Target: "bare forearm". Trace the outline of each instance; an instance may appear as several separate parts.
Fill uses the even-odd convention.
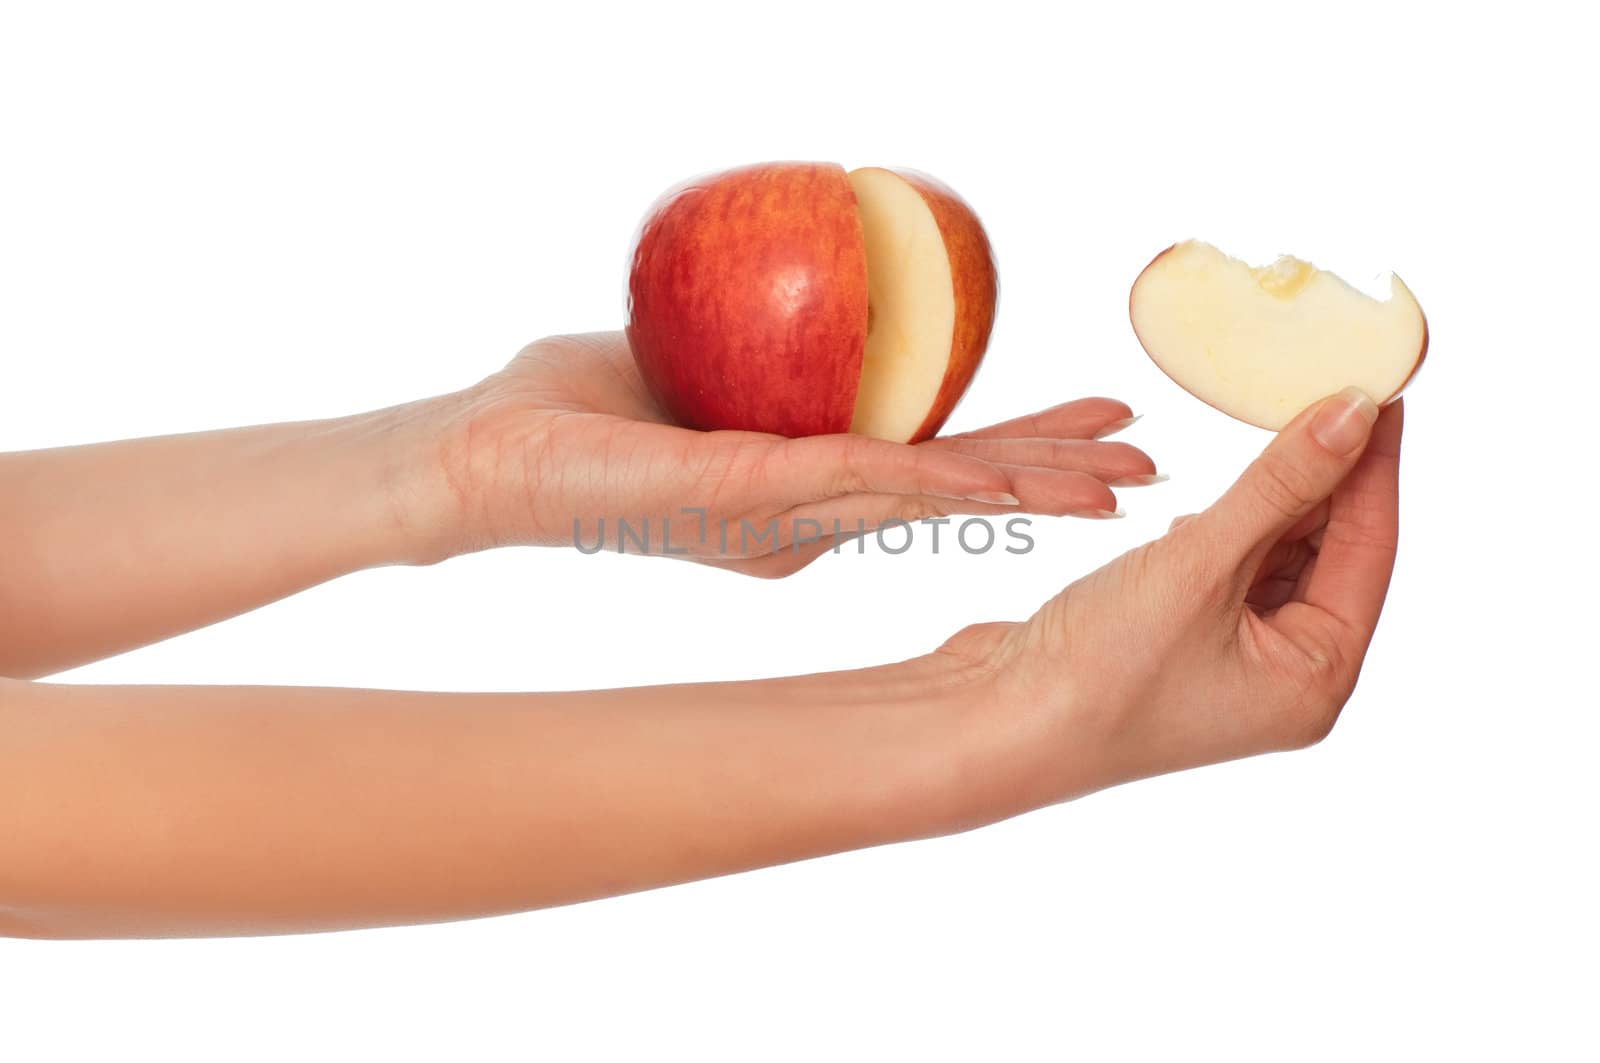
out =
[[[547,695],[458,695],[322,689],[93,687],[0,683],[0,928],[29,936],[106,936],[271,933],[450,919],[566,903],[971,826],[1001,814],[1008,797],[991,779],[980,710],[959,667],[923,659],[883,669],[770,681]]]
[[[6,513],[0,524],[0,675],[32,677],[80,664],[225,618],[347,572],[377,565],[425,560],[441,485],[427,478],[426,421],[436,416],[433,405],[420,404],[335,420],[275,425],[0,455],[0,494]]]

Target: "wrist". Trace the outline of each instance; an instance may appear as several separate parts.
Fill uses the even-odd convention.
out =
[[[887,703],[914,703],[929,737],[904,794],[914,834],[930,836],[960,832],[1002,820],[1066,799],[1053,752],[1062,748],[1059,738],[1046,733],[1053,725],[1047,714],[1018,691],[1011,662],[1010,623],[972,627],[934,652],[872,673]],[[977,630],[982,647],[959,643]]]
[[[963,773],[958,786],[962,806],[972,826],[994,822],[1070,800],[1115,783],[1115,715],[1096,710],[1096,695],[1072,673],[1065,661],[1037,642],[1035,625],[1001,622],[969,626],[923,660],[941,679],[950,696],[960,705],[954,719]]]
[[[422,555],[410,563],[428,564],[453,556],[500,546],[550,544],[555,535],[544,526],[535,495],[543,474],[530,455],[547,455],[550,446],[548,422],[530,402],[498,377],[491,377],[475,386],[390,410],[404,423],[395,505],[410,527],[413,546]]]
[[[959,832],[994,820],[983,797],[990,765],[975,754],[973,716],[987,694],[982,680],[931,656],[868,669],[683,688],[656,688],[652,696],[659,703],[663,693],[684,691],[696,705],[727,703],[714,737],[699,745],[719,764],[718,777],[739,776],[764,807],[757,817],[765,824],[752,842],[764,848],[750,866]],[[740,752],[731,758],[716,750],[724,743]]]
[[[388,532],[379,564],[429,565],[489,545],[473,540],[471,515],[473,500],[467,486],[465,451],[471,436],[471,393],[459,391],[347,418],[344,428],[367,445]]]

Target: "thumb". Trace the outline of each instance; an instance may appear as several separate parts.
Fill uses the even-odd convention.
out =
[[[1265,552],[1304,517],[1329,497],[1357,462],[1366,445],[1379,412],[1373,400],[1357,388],[1348,388],[1306,409],[1283,429],[1226,493],[1200,519],[1208,525],[1207,531],[1232,559],[1243,560]]]

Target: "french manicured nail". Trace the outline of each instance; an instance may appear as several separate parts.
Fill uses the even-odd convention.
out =
[[[1123,510],[1119,509],[1115,510],[1100,510],[1096,510],[1082,511],[1076,515],[1088,519],[1097,519],[1104,520],[1125,518],[1126,514]]]
[[[1171,478],[1162,472],[1157,474],[1142,474],[1125,477],[1108,482],[1108,486],[1115,487],[1132,487],[1147,486],[1165,482]]]
[[[1366,440],[1378,416],[1378,407],[1372,399],[1359,389],[1351,387],[1343,390],[1335,397],[1325,402],[1314,417],[1310,427],[1311,434],[1321,445],[1334,454],[1346,456],[1360,448]]]
[[[1093,439],[1102,439],[1121,431],[1127,428],[1142,418],[1142,413],[1131,417],[1113,422],[1105,426],[1094,435]]]
[[[968,496],[966,500],[986,504],[1005,506],[1016,506],[1020,504],[1019,498],[1011,494],[1002,492],[980,492]]]

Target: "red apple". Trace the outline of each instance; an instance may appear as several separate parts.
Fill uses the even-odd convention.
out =
[[[628,290],[627,335],[644,381],[667,412],[682,425],[702,429],[740,429],[796,436],[851,431],[897,441],[919,441],[937,432],[970,382],[987,344],[997,300],[996,272],[986,235],[972,210],[952,191],[927,175],[871,167],[851,172],[831,163],[772,163],[741,168],[687,182],[664,195],[644,221],[632,251]]]
[[[1391,274],[1388,300],[1373,299],[1333,274],[1286,255],[1269,266],[1254,268],[1206,243],[1192,240],[1176,244],[1159,254],[1137,278],[1130,293],[1130,317],[1137,338],[1156,365],[1185,390],[1223,412],[1254,425],[1278,431],[1311,403],[1352,385],[1381,405],[1393,400],[1417,372],[1428,350],[1428,325],[1419,304],[1404,283]]]

